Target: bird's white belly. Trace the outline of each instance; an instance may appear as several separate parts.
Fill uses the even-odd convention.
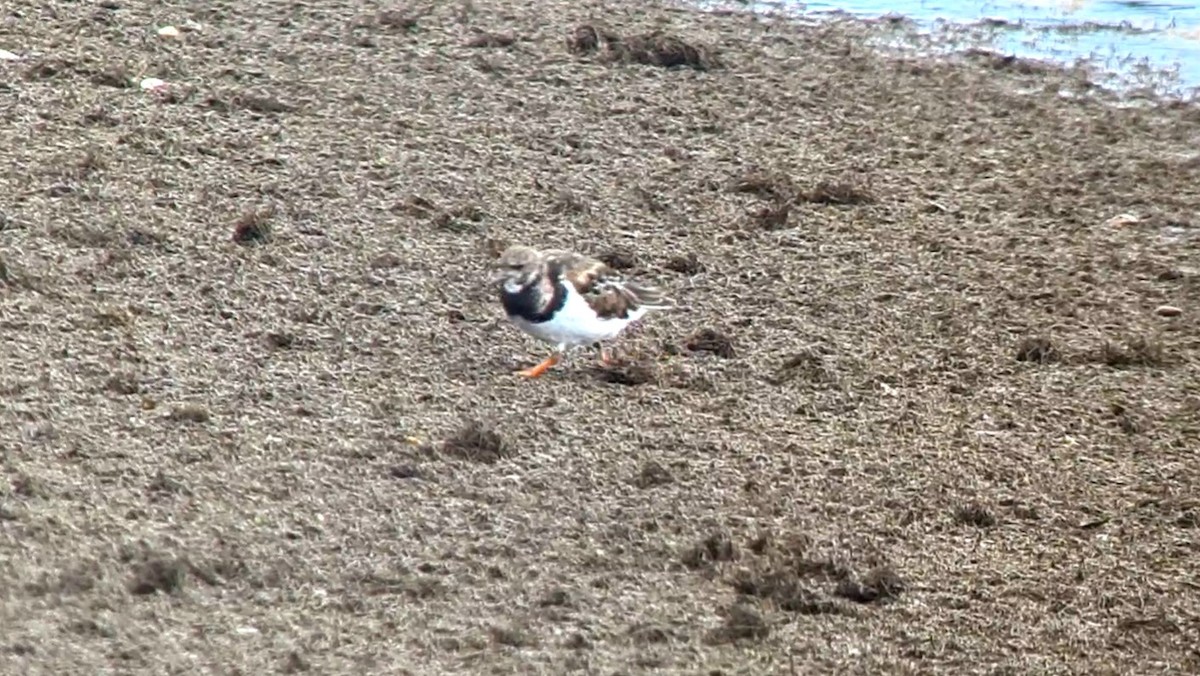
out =
[[[642,317],[646,311],[643,307],[633,311],[628,318],[599,318],[580,294],[568,286],[568,295],[562,308],[548,321],[536,324],[515,316],[512,321],[524,331],[546,342],[570,346],[590,345],[596,342],[614,338],[630,323]]]

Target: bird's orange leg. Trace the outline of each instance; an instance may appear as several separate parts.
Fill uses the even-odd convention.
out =
[[[540,363],[532,367],[518,371],[517,374],[527,378],[535,378],[539,377],[552,367],[560,362],[561,356],[557,351]]]
[[[598,343],[600,354],[600,362],[605,366],[611,366],[617,362],[612,356],[611,353],[604,344]]]

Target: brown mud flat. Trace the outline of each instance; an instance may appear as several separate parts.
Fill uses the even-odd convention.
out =
[[[18,2],[5,5],[0,46],[26,58],[0,62],[0,460],[0,671],[7,673],[905,673],[1139,673],[1199,669],[1200,341],[1200,110],[1179,104],[1128,110],[1055,92],[1088,86],[1068,73],[977,59],[954,63],[888,60],[867,50],[853,25],[812,27],[616,2],[266,3]],[[606,371],[583,353],[534,383],[510,374],[546,354],[502,320],[484,271],[499,246],[513,241],[578,248],[664,286],[684,307],[654,316],[616,346],[628,363]],[[200,27],[165,40],[153,28],[191,20]],[[161,77],[170,89],[141,91],[142,77]]]

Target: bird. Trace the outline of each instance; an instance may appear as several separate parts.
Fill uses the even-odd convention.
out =
[[[564,359],[569,350],[585,346],[599,346],[601,363],[607,365],[614,363],[603,342],[614,339],[629,325],[645,316],[649,311],[670,309],[673,305],[659,288],[650,284],[625,278],[602,261],[571,251],[555,249],[540,250],[524,245],[511,245],[493,263],[497,273],[494,280],[508,319],[523,332],[554,346],[554,351],[543,361],[516,374],[528,378],[537,378]]]

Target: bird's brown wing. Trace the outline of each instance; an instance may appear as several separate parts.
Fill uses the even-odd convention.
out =
[[[601,318],[626,318],[630,311],[641,306],[661,302],[662,296],[658,289],[624,279],[618,272],[599,260],[571,252],[549,251],[547,255],[550,264],[566,282],[572,284]]]

